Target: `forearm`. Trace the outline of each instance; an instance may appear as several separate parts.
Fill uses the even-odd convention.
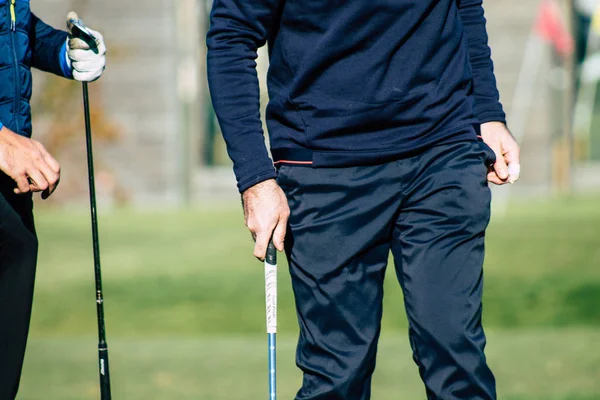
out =
[[[227,151],[234,165],[234,170],[240,192],[260,182],[275,176],[275,171],[266,149],[259,109],[259,86],[254,61],[250,56],[245,60],[239,60],[239,51],[219,52],[209,47],[207,64],[209,85],[214,108],[227,146]]]
[[[469,56],[472,72],[473,93],[475,100],[475,111],[480,123],[496,121],[505,123],[506,117],[502,105],[499,100],[499,94],[494,73],[494,66],[491,57],[491,51],[489,45],[483,6],[483,0],[458,0],[460,16],[464,27],[464,33],[468,46]]]
[[[66,41],[69,33],[55,29],[41,21],[38,17],[32,14],[32,20],[30,36],[33,50],[32,61],[32,66],[43,71],[48,72],[64,77],[71,77],[71,72],[66,59]]]
[[[227,146],[228,153],[234,164],[234,170],[240,192],[258,183],[276,176],[275,169],[266,149],[260,114],[260,93],[256,67],[257,49],[265,44],[268,31],[277,7],[277,0],[268,0],[253,2],[242,0],[215,0],[211,14],[211,27],[207,35],[207,67],[209,86],[214,108]]]

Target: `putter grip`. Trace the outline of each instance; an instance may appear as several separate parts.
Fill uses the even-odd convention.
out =
[[[265,262],[265,279],[266,311],[267,333],[276,333],[277,323],[277,261],[276,263],[277,255],[277,250],[271,241],[268,247]]]
[[[272,265],[276,265],[277,263],[277,251],[272,241],[270,241],[268,246],[266,256],[266,262]]]

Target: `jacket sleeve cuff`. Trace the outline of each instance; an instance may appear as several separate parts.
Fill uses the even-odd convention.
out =
[[[257,174],[253,174],[252,176],[238,180],[238,189],[240,193],[243,193],[244,191],[257,184],[267,180],[276,178],[277,174],[274,167],[270,169]]]
[[[500,122],[505,124],[505,126],[507,122],[505,113],[501,111],[501,112],[496,111],[494,112],[483,112],[478,115],[478,119],[480,124],[488,123],[489,122]]]
[[[73,78],[73,74],[71,62],[68,56],[67,46],[68,38],[67,39],[61,48],[59,56],[61,70],[64,77],[71,79]]]

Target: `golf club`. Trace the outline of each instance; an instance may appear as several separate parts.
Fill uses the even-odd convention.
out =
[[[99,359],[100,387],[101,400],[110,400],[111,396],[109,366],[108,357],[108,349],[106,338],[104,315],[100,257],[99,244],[98,224],[96,208],[96,201],[91,127],[89,99],[88,82],[82,82],[87,154],[90,203],[92,230],[93,247],[95,278],[98,331],[99,341],[98,345]],[[77,16],[74,12],[69,14],[68,22],[71,26],[72,35],[81,39],[88,43],[92,49],[96,46],[96,39]]]
[[[266,305],[266,314],[268,341],[268,358],[269,380],[269,400],[276,400],[276,341],[277,319],[277,251],[273,243],[269,242],[265,260],[265,283]]]

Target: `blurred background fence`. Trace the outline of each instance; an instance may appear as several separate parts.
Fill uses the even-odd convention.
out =
[[[75,9],[89,26],[104,33],[110,53],[105,77],[91,85],[108,335],[116,399],[254,399],[266,396],[266,346],[261,265],[251,257],[252,242],[244,227],[232,170],[209,102],[205,74],[205,38],[210,0],[47,0],[31,2],[34,12],[53,25],[62,28],[67,11]],[[485,6],[497,79],[511,129],[522,144],[522,178],[518,185],[494,190],[494,216],[489,230],[484,317],[489,333],[488,356],[497,376],[502,400],[600,400],[600,101],[597,89],[600,72],[600,20],[594,0],[485,0]],[[98,399],[95,340],[95,315],[91,244],[88,218],[84,136],[79,85],[36,72],[34,92],[34,133],[60,161],[64,171],[60,189],[50,202],[36,202],[41,247],[32,330],[20,400]],[[401,294],[392,271],[386,281],[385,317],[373,399],[424,399],[424,391],[410,357]],[[301,378],[293,363],[296,323],[289,278],[281,268],[281,299],[280,398],[292,398]],[[265,101],[264,78],[268,64],[262,48],[258,64]]]
[[[101,192],[106,202],[165,205],[188,204],[200,199],[233,195],[235,191],[230,165],[212,110],[206,84],[204,36],[207,28],[210,0],[170,0],[124,1],[55,0],[34,3],[34,9],[56,26],[63,26],[64,10],[77,9],[86,19],[87,23],[105,33],[110,52],[109,65],[104,78],[95,85],[96,135],[104,140],[100,148],[102,166]],[[523,156],[522,182],[510,190],[510,196],[544,196],[573,191],[578,192],[600,187],[600,136],[597,132],[600,112],[596,88],[600,72],[598,33],[600,22],[592,23],[593,15],[576,1],[504,0],[500,2],[487,1],[485,5],[498,83],[511,128],[522,144]],[[71,111],[78,100],[75,86],[38,73],[36,77],[36,134],[63,155],[66,184],[56,198],[59,203],[80,200],[85,194],[81,169],[67,167],[72,162],[78,164],[83,153],[72,148],[80,135],[73,123],[78,114]],[[265,76],[269,64],[262,50],[258,64],[261,77]],[[579,71],[588,59],[585,79],[579,79]],[[263,78],[263,101],[268,98]]]

